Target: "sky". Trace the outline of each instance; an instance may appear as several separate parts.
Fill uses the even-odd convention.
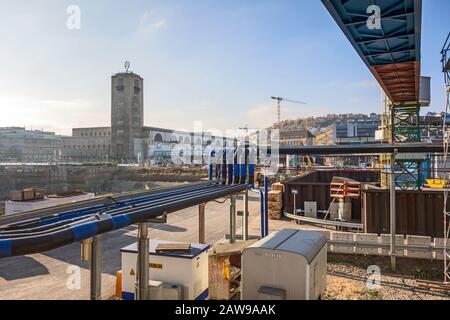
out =
[[[319,0],[95,0],[70,0],[12,1],[0,0],[0,111],[0,126],[24,126],[28,128],[54,131],[60,134],[70,134],[72,127],[109,126],[111,97],[110,86],[111,75],[122,70],[125,60],[131,61],[131,70],[144,78],[144,125],[178,129],[192,130],[196,121],[202,121],[203,129],[227,130],[247,125],[253,128],[267,127],[276,121],[276,105],[269,97],[274,95],[307,102],[307,105],[283,104],[282,119],[288,119],[337,113],[380,113],[380,88],[367,68]],[[450,0],[424,0],[422,30],[422,75],[432,76],[432,105],[423,111],[441,111],[444,107],[444,87],[439,53],[450,27]],[[71,29],[66,26],[74,14],[69,9],[72,4],[80,9],[80,29]]]

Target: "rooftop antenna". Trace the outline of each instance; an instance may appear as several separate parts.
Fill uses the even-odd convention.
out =
[[[129,72],[130,64],[130,62],[129,61],[125,61],[125,62],[124,66],[127,73]]]

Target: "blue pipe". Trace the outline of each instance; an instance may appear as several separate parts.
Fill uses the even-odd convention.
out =
[[[222,154],[223,154],[222,163],[222,175],[221,177],[222,181],[222,185],[226,185],[227,184],[226,179],[227,181],[227,171],[228,167],[226,161],[226,150],[224,147]]]
[[[262,190],[258,190],[260,194],[260,218],[261,226],[260,230],[261,238],[264,238],[265,236],[265,211],[264,206],[265,208],[264,202],[265,204],[264,198],[264,194]]]
[[[75,242],[78,242],[96,235],[101,234],[126,227],[137,222],[144,221],[157,216],[164,212],[173,212],[197,204],[206,202],[232,194],[242,191],[244,187],[237,185],[226,187],[217,185],[213,190],[195,197],[187,197],[182,199],[171,201],[163,205],[158,205],[140,208],[134,208],[125,213],[112,216],[107,216],[102,219],[89,220],[78,224],[69,224],[64,228],[33,236],[27,236],[11,239],[0,239],[0,258],[12,256],[23,255],[47,251]]]
[[[210,154],[209,165],[209,169],[208,176],[209,180],[213,180],[214,172],[214,167],[213,157],[215,157],[215,152],[213,149]]]
[[[254,184],[254,179],[255,169],[255,165],[253,164],[249,164],[248,167],[249,176],[249,180],[248,182],[253,188]]]
[[[231,185],[233,182],[233,164],[228,164],[228,185]]]
[[[135,198],[128,200],[124,200],[111,205],[105,204],[96,205],[84,209],[64,212],[62,213],[40,218],[33,222],[39,226],[51,224],[55,222],[86,216],[90,214],[94,214],[106,210],[104,209],[112,210],[119,209],[125,207],[129,205],[134,205],[138,204],[152,200],[156,200],[161,198],[167,195],[179,195],[184,193],[201,189],[208,188],[205,184],[204,186],[195,186],[181,189],[162,192],[155,194],[148,195]],[[27,221],[23,221],[12,225],[12,226],[21,225]]]

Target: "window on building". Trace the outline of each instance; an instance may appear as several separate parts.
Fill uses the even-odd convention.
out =
[[[162,143],[163,141],[162,135],[158,133],[158,134],[155,135],[154,140],[155,143]]]

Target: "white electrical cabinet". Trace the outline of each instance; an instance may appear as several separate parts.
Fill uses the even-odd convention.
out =
[[[314,300],[320,298],[326,287],[327,255],[327,240],[321,233],[309,231],[287,229],[283,229],[257,242],[244,250],[242,255],[241,284],[241,300]]]
[[[208,294],[208,253],[209,245],[199,244],[191,244],[191,250],[187,253],[178,253],[172,252],[156,253],[156,248],[159,243],[175,243],[170,241],[156,240],[150,240],[149,249],[149,268],[150,292],[155,292],[155,295],[150,294],[156,298],[171,300],[181,297],[182,300],[202,300],[207,298]],[[121,249],[122,263],[122,298],[125,300],[133,300],[135,297],[135,289],[137,270],[137,244],[135,243]],[[161,285],[156,284],[161,281]]]

